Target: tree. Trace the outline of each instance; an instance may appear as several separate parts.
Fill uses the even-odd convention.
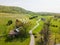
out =
[[[5,25],[11,25],[13,23],[12,20],[8,20],[8,23]]]
[[[47,22],[45,22],[43,28],[40,33],[42,37],[41,38],[41,45],[48,45],[49,41],[50,29],[49,31],[50,21]],[[42,42],[43,42],[43,43],[42,44]]]

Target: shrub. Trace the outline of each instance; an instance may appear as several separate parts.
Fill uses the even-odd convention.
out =
[[[33,36],[36,38],[37,38],[37,36]]]
[[[7,25],[11,25],[12,24],[12,20],[8,20],[8,21]]]
[[[29,19],[33,19],[39,17],[37,16],[32,16],[34,17],[30,17]]]
[[[33,33],[33,35],[36,35],[36,33]]]

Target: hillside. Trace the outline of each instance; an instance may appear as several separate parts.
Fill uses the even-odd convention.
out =
[[[60,13],[56,13],[46,12],[35,12],[29,11],[23,8],[14,6],[4,6],[0,5],[0,13],[6,13],[19,14],[25,14],[36,15],[40,15],[44,16],[49,15],[60,15]]]
[[[0,13],[10,13],[19,14],[23,13],[21,14],[36,14],[34,12],[30,11],[28,11],[20,7],[10,6],[4,6],[0,5]]]

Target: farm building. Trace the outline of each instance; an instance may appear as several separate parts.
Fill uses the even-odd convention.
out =
[[[9,33],[10,36],[15,36],[19,35],[20,31],[19,29],[14,29],[16,30],[11,30]]]

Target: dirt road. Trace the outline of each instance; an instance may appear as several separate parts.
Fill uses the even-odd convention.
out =
[[[31,40],[30,38],[30,44],[28,45],[35,45],[34,34],[33,36],[32,31],[38,27],[39,25],[39,21],[42,19],[38,19],[40,20],[36,21],[36,26],[34,26],[29,32]]]

